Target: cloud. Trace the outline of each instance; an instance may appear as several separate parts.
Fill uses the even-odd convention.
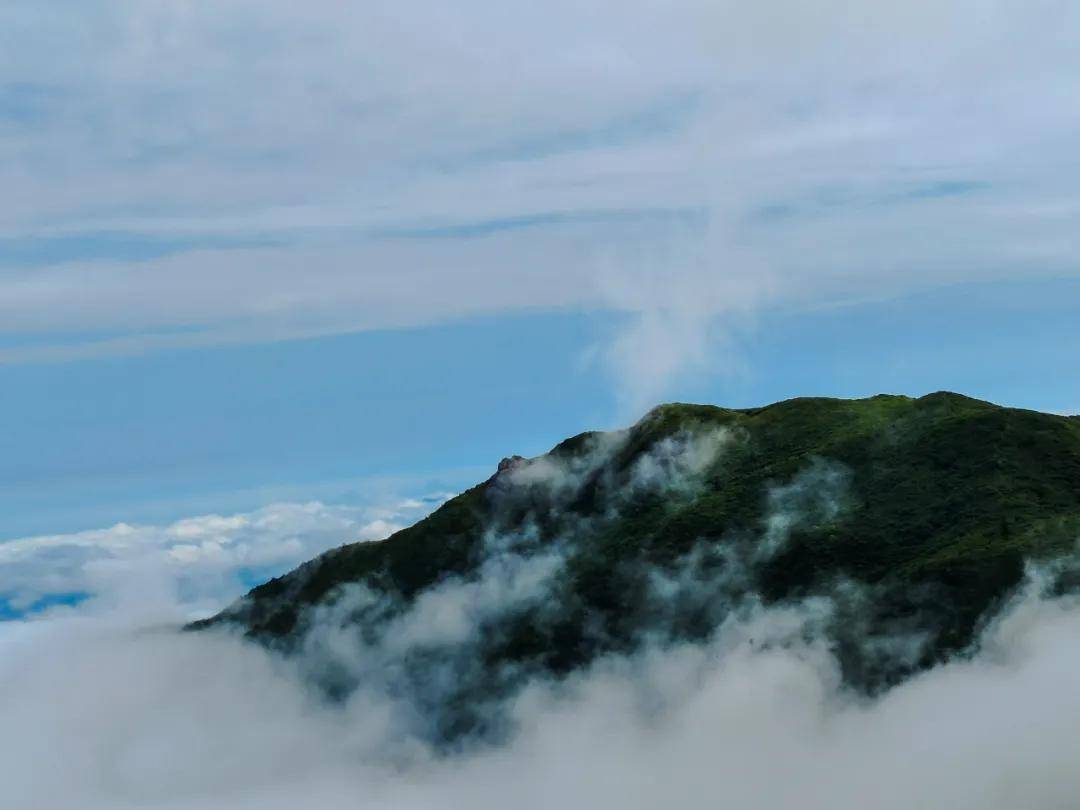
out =
[[[681,378],[725,366],[715,341],[761,306],[798,306],[895,295],[944,283],[1076,273],[1073,147],[1080,118],[1074,109],[1077,11],[1063,3],[915,2],[893,7],[775,0],[753,5],[714,0],[557,2],[541,12],[481,3],[341,4],[231,1],[65,3],[60,15],[29,0],[16,0],[0,10],[0,181],[9,192],[0,203],[0,232],[9,239],[86,238],[89,258],[0,269],[0,324],[23,337],[1,359],[14,362],[426,324],[486,313],[541,307],[618,310],[628,323],[595,353],[623,387],[628,410],[655,399]],[[146,240],[168,246],[167,256],[147,252]]]
[[[808,526],[820,526],[833,522],[844,510],[852,471],[838,463],[816,457],[788,483],[772,486],[767,493],[768,507],[765,520],[765,528],[758,547],[760,558],[767,558],[782,550],[793,530]]]
[[[746,440],[746,436],[735,430],[721,429],[712,429],[703,431],[680,431],[665,437],[636,459],[633,465],[628,486],[631,492],[639,491],[656,492],[663,494],[691,491],[700,486],[705,473],[718,462],[726,448],[733,443]]]
[[[118,524],[110,528],[58,535],[30,537],[0,543],[0,602],[16,615],[74,601],[92,600],[94,610],[115,609],[116,603],[127,603],[165,612],[179,603],[191,614],[207,614],[258,582],[285,571],[326,550],[346,543],[380,539],[408,525],[438,505],[438,501],[408,499],[385,506],[349,507],[318,503],[277,503],[249,513],[192,517],[164,526]]]
[[[285,504],[242,515],[196,517],[164,527],[128,527],[0,545],[0,569],[57,552],[89,551],[87,561],[66,567],[85,576],[113,565],[134,588],[105,590],[112,597],[0,624],[0,800],[15,807],[166,808],[173,810],[382,807],[435,808],[657,807],[854,808],[1053,808],[1069,806],[1080,784],[1074,764],[1080,749],[1075,727],[1080,598],[1053,595],[1058,569],[1031,569],[1026,587],[986,626],[972,655],[945,662],[872,699],[845,687],[828,629],[851,589],[766,607],[748,587],[747,560],[708,561],[703,545],[672,570],[656,573],[646,596],[659,608],[632,652],[607,653],[563,679],[512,664],[477,681],[483,639],[524,606],[557,610],[569,536],[538,547],[529,519],[515,531],[489,530],[476,573],[444,577],[409,604],[361,585],[341,590],[317,611],[298,655],[287,659],[226,632],[178,632],[194,606],[227,592],[159,586],[177,579],[175,565],[199,567],[200,578],[257,559],[273,561],[307,547],[380,533],[383,520],[426,505],[422,499],[366,511],[313,504]],[[523,499],[550,499],[549,518],[618,456],[625,434],[583,442],[578,463],[556,457],[546,464],[513,459],[493,482],[492,497],[520,507]],[[721,462],[737,434],[707,431],[659,441],[622,474],[635,488],[677,496]],[[811,460],[805,469],[765,493],[770,516],[792,516],[784,525],[834,519],[841,513],[848,473],[824,460]],[[461,700],[501,726],[450,749],[437,744],[442,704],[448,698]],[[716,621],[713,633],[692,644],[662,631],[684,612],[711,608]],[[313,678],[350,681],[332,702],[313,687]],[[911,638],[869,640],[905,652]],[[764,520],[762,537],[776,535],[776,520]]]
[[[38,808],[283,808],[295,806],[449,808],[596,806],[699,808],[720,805],[762,808],[905,808],[1052,808],[1068,806],[1080,785],[1073,763],[1080,752],[1073,725],[1080,609],[1074,600],[1045,601],[1034,587],[986,632],[979,657],[947,663],[871,701],[840,690],[838,669],[826,646],[803,634],[807,616],[798,610],[754,612],[724,626],[710,643],[605,659],[565,683],[536,682],[512,705],[518,731],[508,744],[437,758],[421,743],[403,738],[390,704],[362,699],[331,709],[312,698],[289,666],[255,647],[224,638],[141,628],[129,619],[67,619],[9,624],[0,629],[0,706],[6,719],[0,734],[0,795],[15,805]]]

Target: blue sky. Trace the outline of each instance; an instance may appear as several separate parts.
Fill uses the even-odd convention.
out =
[[[1065,412],[1080,410],[1075,312],[1080,309],[1078,111],[1075,99],[1077,8],[1059,2],[883,4],[866,15],[841,2],[737,4],[684,0],[663,4],[557,0],[541,9],[480,2],[420,3],[155,2],[9,2],[0,9],[0,415],[0,541],[64,535],[67,549],[129,549],[127,530],[99,537],[95,530],[136,525],[148,543],[180,544],[185,518],[242,514],[248,527],[267,509],[316,501],[327,509],[289,554],[260,556],[269,571],[363,531],[372,537],[488,474],[504,454],[535,454],[579,430],[623,426],[660,401],[695,400],[744,407],[801,395],[856,396],[951,389],[1009,404]],[[375,510],[344,520],[334,507]]]
[[[4,461],[0,504],[5,538],[110,525],[120,521],[162,521],[208,511],[244,511],[283,497],[355,502],[391,485],[411,490],[460,488],[486,477],[502,455],[540,453],[562,438],[585,429],[617,427],[627,421],[609,373],[591,356],[621,325],[617,314],[547,312],[421,328],[215,348],[177,349],[136,356],[0,367],[0,385],[9,393],[0,404],[0,419],[15,427],[0,440]],[[667,398],[747,407],[793,396],[864,396],[879,392],[922,393],[948,388],[1016,406],[1068,412],[1080,411],[1080,380],[1070,371],[1080,350],[1080,332],[1074,323],[1080,280],[962,285],[886,301],[811,310],[763,312],[715,348],[715,359],[672,384]]]

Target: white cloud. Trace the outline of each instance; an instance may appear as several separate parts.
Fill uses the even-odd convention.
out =
[[[1077,10],[1060,2],[853,4],[778,0],[751,5],[717,0],[555,2],[540,9],[475,2],[453,4],[226,2],[64,3],[62,14],[25,0],[0,10],[0,180],[8,192],[0,203],[0,233],[19,241],[107,230],[202,240],[214,235],[242,243],[138,261],[68,261],[34,269],[7,262],[0,272],[0,322],[5,330],[39,334],[42,346],[6,350],[5,361],[430,323],[468,315],[537,307],[609,307],[629,313],[633,325],[599,353],[626,384],[631,407],[658,396],[674,378],[710,365],[708,330],[757,306],[890,295],[946,282],[1076,272],[1073,147],[1080,118],[1075,105]],[[494,221],[519,226],[458,238],[407,238],[410,231]],[[100,344],[48,348],[60,331],[122,333]]]
[[[764,529],[757,552],[761,558],[768,558],[782,549],[796,528],[826,524],[836,519],[843,511],[848,494],[851,473],[849,469],[835,462],[816,458],[788,482],[771,486],[767,491],[768,509],[764,522]]]
[[[0,627],[0,752],[0,797],[13,806],[41,808],[287,808],[296,806],[446,808],[647,807],[864,808],[1054,808],[1070,806],[1080,783],[1074,764],[1080,752],[1073,719],[1080,706],[1073,686],[1080,615],[1075,601],[1045,602],[1030,593],[987,631],[981,656],[941,666],[871,702],[840,690],[837,668],[825,646],[803,639],[807,617],[797,610],[759,611],[726,625],[711,643],[608,659],[561,686],[537,681],[512,706],[520,730],[508,744],[445,758],[432,756],[422,744],[402,738],[391,705],[364,698],[333,708],[318,704],[299,684],[291,668],[257,648],[225,638],[141,629],[128,618],[64,619]]]
[[[95,610],[112,610],[119,604],[150,602],[155,610],[166,610],[179,603],[191,616],[214,611],[249,588],[252,580],[279,574],[324,551],[346,543],[381,539],[408,525],[439,504],[435,501],[409,499],[383,506],[350,507],[326,505],[318,502],[273,504],[253,512],[226,516],[208,515],[184,519],[167,526],[117,524],[111,528],[59,535],[30,537],[0,543],[0,592],[15,610],[25,610],[51,597],[82,594],[94,599]]]
[[[874,700],[845,689],[824,630],[834,616],[828,597],[766,608],[749,592],[740,565],[703,568],[692,554],[684,571],[656,577],[655,596],[674,612],[684,600],[726,600],[726,617],[707,643],[669,644],[645,628],[643,647],[631,655],[612,655],[560,682],[508,668],[522,687],[503,704],[512,721],[508,738],[450,753],[429,746],[438,700],[452,694],[479,664],[472,644],[490,621],[527,604],[559,605],[552,581],[564,561],[558,542],[535,549],[530,531],[487,537],[487,555],[475,575],[445,578],[407,607],[359,587],[320,609],[297,658],[283,659],[228,634],[176,632],[195,606],[228,597],[213,575],[375,533],[400,510],[421,510],[429,501],[408,499],[381,511],[286,503],[243,515],[194,517],[165,527],[128,527],[0,544],[0,572],[40,588],[38,576],[66,572],[101,586],[98,603],[0,625],[0,804],[43,810],[149,808],[177,810],[391,807],[427,808],[670,807],[822,808],[1046,809],[1070,806],[1080,786],[1075,728],[1080,599],[1046,599],[1052,577],[1034,573],[1026,590],[983,632],[979,654],[937,666]],[[770,510],[813,520],[833,519],[842,503],[846,474],[817,461],[768,492]],[[648,467],[628,471],[642,485],[666,487],[704,474],[734,438],[722,432],[657,443]],[[584,452],[581,464],[511,464],[501,476],[560,498],[620,447],[618,434]],[[340,704],[322,702],[304,678],[322,670],[355,677],[356,689]],[[370,608],[379,626],[357,630],[356,613]],[[409,680],[407,664],[421,662],[417,680]],[[184,588],[177,569],[198,574]]]
[[[650,491],[662,493],[690,490],[701,486],[703,475],[719,460],[726,449],[746,437],[735,430],[721,429],[713,429],[697,432],[681,431],[660,440],[648,452],[641,454],[633,464],[628,485],[631,491]]]

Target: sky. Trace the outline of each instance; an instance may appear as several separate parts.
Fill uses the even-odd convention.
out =
[[[534,454],[581,430],[623,426],[660,401],[692,400],[747,407],[798,395],[920,394],[944,388],[1019,406],[1066,412],[1080,409],[1073,310],[1080,301],[1075,97],[1077,9],[1070,2],[823,3],[581,0],[529,8],[490,3],[205,2],[13,2],[0,9],[0,304],[0,525],[0,539],[259,508],[275,501],[369,502],[377,492],[413,495],[465,487],[511,453]]]
[[[0,784],[45,808],[71,806],[240,807],[286,796],[413,806],[501,806],[523,794],[498,773],[530,773],[535,798],[570,790],[587,805],[599,776],[630,805],[666,803],[636,763],[657,761],[696,791],[714,790],[716,764],[700,751],[725,750],[727,787],[763,809],[814,795],[822,807],[861,807],[857,789],[822,783],[819,774],[854,758],[895,806],[927,806],[920,784],[950,808],[1023,797],[1027,806],[1063,807],[1075,794],[1073,737],[1043,694],[1064,694],[1077,611],[1029,596],[987,633],[989,658],[940,669],[871,707],[844,703],[828,652],[813,646],[764,657],[747,652],[714,667],[690,651],[670,664],[650,659],[583,674],[576,697],[538,690],[524,703],[521,745],[449,773],[431,762],[403,787],[391,767],[354,773],[355,754],[377,744],[312,709],[290,675],[255,652],[160,637],[152,629],[215,612],[252,586],[338,544],[382,539],[493,472],[503,456],[536,455],[582,430],[622,428],[665,400],[749,407],[797,396],[923,395],[943,388],[1017,407],[1080,414],[1080,156],[1080,5],[1068,0],[816,0],[554,0],[541,4],[459,0],[308,0],[7,0],[0,5],[0,432],[0,713],[15,718],[0,735]],[[638,686],[695,682],[704,689],[673,689],[680,707],[667,727],[631,712]],[[1033,727],[1033,717],[1061,744],[1028,759],[988,742]],[[754,740],[709,736],[697,718],[760,725]],[[54,785],[31,776],[60,739],[73,741]],[[796,762],[788,787],[771,778],[771,760],[738,753],[777,750]],[[215,740],[252,752],[228,774],[215,770]],[[614,735],[622,742],[588,774],[574,764]],[[725,631],[729,640],[791,618],[767,614]],[[985,720],[979,699],[1016,708]],[[173,670],[209,674],[179,687]],[[979,788],[966,794],[943,761]],[[269,706],[297,731],[281,736]],[[908,755],[913,780],[893,768]]]
[[[0,540],[255,510],[277,502],[369,505],[464,488],[512,452],[533,455],[584,429],[623,427],[659,401],[688,400],[747,407],[793,396],[958,391],[1012,405],[1064,412],[1080,410],[1073,311],[1079,302],[1074,93],[1076,9],[1069,3],[799,4],[558,2],[542,11],[481,2],[385,4],[250,2],[15,2],[0,10],[0,353]]]

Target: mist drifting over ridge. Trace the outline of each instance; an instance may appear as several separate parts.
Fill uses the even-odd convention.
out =
[[[445,666],[448,692],[435,703],[452,711],[434,737],[469,736],[489,723],[485,716],[465,717],[487,698],[501,698],[526,674],[563,675],[603,655],[629,652],[645,641],[699,641],[745,605],[825,601],[832,607],[825,622],[849,683],[871,693],[970,648],[981,626],[1022,581],[1025,559],[1041,561],[1071,550],[1077,533],[1078,496],[1071,483],[1080,473],[1080,443],[1072,421],[942,393],[921,398],[885,397],[851,401],[803,399],[742,411],[676,404],[657,408],[626,432],[581,434],[536,459],[506,458],[493,478],[451,500],[426,519],[382,543],[343,546],[257,588],[209,624],[237,626],[255,639],[287,652],[309,647],[308,630],[337,627],[352,640],[325,649],[354,649],[384,638],[399,646],[401,670],[426,693],[433,671]],[[439,614],[460,616],[461,636],[452,643],[402,647],[413,612],[427,609],[426,624]],[[518,601],[506,607],[500,588],[519,579]],[[472,615],[454,606],[457,592],[470,590]],[[327,686],[334,693],[352,689],[349,677]],[[436,706],[426,702],[425,718],[437,717]],[[494,609],[480,604],[485,594],[494,598]]]

